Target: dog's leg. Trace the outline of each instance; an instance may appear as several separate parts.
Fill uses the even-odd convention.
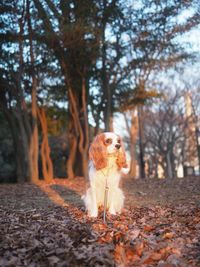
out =
[[[91,192],[90,190],[91,195],[90,193],[91,199],[91,203],[90,210],[88,210],[89,214],[89,216],[93,217],[97,217],[98,215],[98,209],[96,195],[96,188],[93,186],[91,186]]]
[[[116,215],[115,204],[115,197],[116,197],[113,191],[110,191],[109,194],[109,213],[112,215]]]
[[[119,188],[117,188],[116,191],[117,198],[115,202],[115,209],[117,213],[121,213],[122,209],[124,205],[124,195],[121,189]]]
[[[109,209],[109,213],[112,215],[116,215],[116,211],[115,211],[114,207],[110,207]]]
[[[116,213],[121,213],[122,207],[123,209],[124,201],[124,196],[122,190],[120,188],[116,188],[111,192],[110,197],[109,203],[110,201],[109,209],[109,213],[113,215],[116,215]]]

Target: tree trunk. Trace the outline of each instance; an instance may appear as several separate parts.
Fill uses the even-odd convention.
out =
[[[42,130],[42,138],[41,151],[42,167],[42,171],[44,180],[48,183],[52,182],[53,178],[53,166],[52,161],[50,157],[50,149],[48,139],[48,133],[46,117],[45,112],[43,108],[38,108],[38,115],[40,122]]]
[[[74,168],[74,164],[76,155],[77,147],[77,139],[75,135],[74,133],[73,135],[73,130],[69,130],[68,133],[69,149],[69,155],[67,161],[67,166],[66,166],[67,168],[66,173],[67,171],[67,176],[69,179],[73,179],[75,177]]]
[[[19,133],[18,128],[16,123],[16,119],[12,111],[12,110],[3,109],[4,114],[7,119],[10,129],[13,140],[14,152],[16,163],[16,174],[17,182],[21,183],[27,181],[26,169],[26,165],[24,161],[23,145],[23,141],[20,134]]]
[[[74,164],[75,171],[73,171],[77,174],[82,175],[86,178],[88,177],[88,155],[89,137],[89,133],[88,116],[87,111],[86,88],[85,79],[83,76],[82,81],[81,100],[79,104],[80,105],[81,105],[79,109],[77,108],[78,104],[75,100],[76,99],[72,91],[70,91],[71,101],[73,109],[74,115],[74,117],[73,115],[75,125],[77,125],[78,142],[77,141],[78,146],[77,148],[78,150],[76,154],[76,158]]]
[[[128,119],[125,113],[124,114],[125,121],[127,130],[129,134],[130,140],[130,154],[131,158],[130,163],[130,170],[129,175],[132,177],[136,177],[136,166],[137,162],[135,158],[135,150],[136,142],[138,134],[138,117],[134,114],[135,112],[135,110],[132,110],[130,113],[131,119],[131,123],[129,126]]]
[[[68,86],[69,111],[71,117],[69,131],[69,156],[67,162],[67,170],[68,178],[73,178],[77,174],[87,177],[87,171],[88,159],[87,157],[89,141],[89,128],[88,121],[86,93],[86,87],[84,74],[81,81],[81,90],[77,91],[73,90],[67,76],[65,76],[66,83]]]
[[[113,131],[113,119],[112,115],[113,117],[111,110],[111,105],[112,107],[111,102],[112,102],[110,89],[108,85],[104,85],[105,90],[107,91],[106,96],[106,102],[105,115],[104,119],[105,117],[105,130],[106,132],[110,132]]]
[[[104,16],[106,16],[107,1],[105,0],[103,0],[103,10],[104,10],[102,22],[102,66],[102,73],[101,77],[102,81],[102,86],[104,97],[103,97],[105,101],[104,120],[105,127],[105,131],[111,131],[113,130],[113,126],[111,122],[112,112],[112,96],[111,89],[109,86],[107,70],[107,53],[106,49],[107,49],[105,34],[106,28],[106,20]]]
[[[24,63],[23,58],[24,54],[23,47],[24,38],[23,36],[24,32],[25,18],[25,2],[23,2],[22,14],[18,20],[20,32],[18,37],[19,49],[19,68],[15,78],[16,83],[14,84],[14,88],[10,88],[11,99],[16,101],[16,105],[15,108],[10,104],[5,101],[4,106],[4,113],[6,114],[11,129],[16,157],[17,171],[17,182],[32,181],[32,176],[37,177],[38,175],[34,175],[33,170],[37,173],[38,169],[33,163],[32,158],[30,146],[31,142],[33,147],[36,151],[38,144],[38,140],[32,142],[32,136],[36,136],[37,131],[36,133],[35,129],[32,135],[32,126],[30,122],[29,116],[25,102],[23,89],[22,85],[23,79],[23,69]],[[32,75],[33,88],[32,93],[33,91],[32,100],[33,104],[32,108],[33,116],[33,124],[35,127],[36,121],[36,80],[34,80]],[[33,59],[31,59],[31,62],[33,66]],[[30,52],[32,52],[32,48],[30,48]],[[8,82],[8,89],[10,85]],[[32,42],[30,41],[30,42],[32,46]],[[29,13],[29,7],[28,10]]]
[[[13,138],[13,142],[16,159],[16,170],[17,182],[21,182],[30,181],[30,178],[32,174],[32,167],[30,158],[29,147],[29,133],[30,128],[31,127],[27,127],[27,123],[30,126],[28,123],[27,119],[28,115],[27,113],[26,106],[23,105],[23,101],[21,93],[21,89],[17,89],[17,104],[14,110],[13,111],[12,107],[8,108],[7,105],[3,105],[3,111],[7,120],[8,121],[11,132]]]
[[[143,127],[143,108],[140,104],[138,107],[138,118],[139,134],[139,147],[140,151],[139,154],[140,170],[140,178],[145,178],[145,169],[144,152],[144,137],[143,130],[144,132]]]
[[[82,97],[83,115],[83,124],[81,129],[80,130],[80,135],[79,150],[82,156],[82,166],[83,174],[85,178],[88,178],[88,156],[89,138],[89,128],[88,119],[87,104],[86,89],[86,85],[85,78],[82,78]]]
[[[17,118],[17,122],[19,129],[19,144],[21,144],[21,148],[20,148],[23,152],[22,151],[22,156],[21,160],[23,165],[24,163],[24,172],[25,178],[23,178],[27,181],[31,181],[32,173],[32,164],[30,156],[29,141],[29,137],[27,133],[27,130],[24,123],[23,115],[20,109],[15,114],[16,120]],[[26,112],[24,109],[23,112]]]
[[[199,140],[200,136],[199,138],[200,129],[199,131],[198,127],[196,123],[195,131],[196,145],[197,152],[198,162],[199,174],[200,176],[200,144]]]
[[[108,131],[113,132],[114,132],[114,120],[112,112],[110,112],[109,119],[109,126]]]
[[[74,164],[76,167],[75,161],[78,157],[77,158],[77,153],[78,137],[79,139],[78,132],[78,123],[80,123],[77,108],[77,103],[73,94],[71,87],[68,90],[69,102],[69,106],[70,120],[70,124],[68,129],[69,141],[69,156],[67,162],[67,172],[68,178],[73,178],[75,177]]]
[[[37,183],[39,179],[38,168],[38,155],[39,147],[38,149],[39,144],[38,139],[38,135],[37,114],[37,81],[35,71],[35,62],[33,48],[33,35],[31,22],[30,11],[30,4],[29,0],[27,0],[27,20],[29,36],[30,57],[32,69],[32,74],[31,72],[32,80],[32,85],[31,98],[32,102],[31,105],[32,125],[32,132],[30,140],[30,153],[32,168],[32,174],[31,181],[35,183]]]
[[[171,162],[170,151],[168,151],[167,154],[166,158],[167,156],[167,173],[169,178],[172,179],[173,177],[172,163]]]
[[[15,90],[13,90],[16,101],[16,107],[14,111],[10,108],[11,116],[13,116],[12,121],[10,121],[10,124],[16,151],[16,155],[19,155],[19,158],[17,160],[18,167],[17,168],[19,172],[17,174],[19,182],[30,181],[32,174],[32,166],[30,157],[29,152],[29,144],[30,140],[31,128],[28,116],[26,105],[24,99],[21,83],[22,82],[23,68],[24,63],[23,60],[23,36],[25,20],[25,3],[24,3],[21,15],[18,21],[20,30],[19,35],[19,69],[18,73],[16,77],[16,81],[17,81]],[[13,136],[17,133],[17,137]]]
[[[38,145],[39,145],[38,136],[38,130],[37,119],[37,115],[36,90],[36,85],[34,80],[32,90],[32,133],[30,141],[30,153],[32,168],[32,172],[31,181],[35,183],[37,183],[39,179],[38,168],[38,154],[39,150]],[[34,79],[35,81],[35,78]]]
[[[132,177],[136,177],[137,173],[136,175],[136,168],[137,162],[135,156],[135,149],[138,133],[138,118],[135,114],[134,116],[134,110],[130,113],[132,113],[131,124],[131,159],[130,170],[130,174]]]

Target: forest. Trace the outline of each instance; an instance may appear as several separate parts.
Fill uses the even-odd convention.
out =
[[[199,266],[199,238],[200,212],[199,208],[200,170],[200,83],[199,75],[200,43],[200,3],[196,0],[70,0],[1,0],[0,5],[0,182],[0,238],[0,266],[158,266],[162,267],[187,266]],[[88,181],[88,152],[90,144],[96,135],[103,132],[116,132],[123,139],[130,169],[129,174],[122,178],[122,186],[125,193],[125,211],[115,217],[108,216],[108,225],[103,224],[101,214],[96,221],[87,217],[81,198],[86,189]]]
[[[136,164],[133,159],[137,159],[141,177],[155,175],[159,163],[166,176],[176,176],[174,162],[180,163],[184,166],[191,163],[186,154],[191,153],[199,160],[198,146],[199,132],[199,76],[183,78],[182,85],[176,85],[177,75],[185,76],[184,69],[198,61],[198,53],[187,49],[188,43],[180,42],[179,38],[199,25],[199,8],[197,2],[179,1],[166,2],[144,1],[135,4],[130,1],[125,4],[120,1],[76,1],[2,1],[1,6],[1,115],[1,161],[5,171],[0,179],[20,182],[27,181],[35,182],[41,178],[49,181],[55,177],[64,177],[87,176],[88,148],[91,141],[98,132],[113,130],[115,114],[121,114],[120,121],[125,119],[127,127],[121,128],[121,134],[126,140],[127,148],[131,156],[131,173],[134,177]],[[193,151],[189,152],[183,147],[189,135],[182,129],[187,128],[188,120],[195,129],[194,137],[189,146]],[[187,92],[192,96],[192,111],[185,119],[184,103],[180,99]],[[169,80],[171,75],[175,81],[168,89],[164,76]],[[148,165],[150,170],[145,175],[145,163],[147,159],[153,163]],[[190,13],[185,15],[186,10],[191,9]],[[148,129],[155,129],[150,134]],[[154,118],[158,117],[156,126]],[[196,163],[197,169],[200,163]]]

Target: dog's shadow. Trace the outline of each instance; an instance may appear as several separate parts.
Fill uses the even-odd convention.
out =
[[[85,208],[84,207],[84,204],[82,198],[81,200],[81,195],[79,194],[75,191],[66,187],[67,186],[62,185],[54,184],[56,185],[51,185],[51,187],[55,192],[59,194],[61,198],[65,201],[65,203],[78,208],[81,209]]]

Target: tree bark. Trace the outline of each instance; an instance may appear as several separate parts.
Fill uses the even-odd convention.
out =
[[[137,162],[135,156],[135,150],[136,144],[138,133],[138,116],[136,115],[134,115],[134,110],[130,113],[132,113],[131,124],[131,130],[130,128],[131,132],[131,157],[130,174],[131,176],[136,177],[137,173],[136,175],[136,168]]]
[[[87,157],[89,141],[89,127],[88,122],[86,94],[86,87],[85,80],[83,77],[82,81],[81,100],[81,108],[80,106],[78,110],[78,104],[72,88],[69,88],[69,97],[71,105],[72,122],[75,129],[75,131],[77,139],[76,141],[71,138],[73,142],[72,142],[70,151],[70,155],[72,153],[69,158],[68,161],[67,165],[70,171],[71,172],[67,174],[71,176],[73,176],[72,172],[73,164],[75,169],[73,173],[80,173],[86,178],[88,175],[87,171],[88,167],[88,157]],[[75,154],[78,160],[78,153],[80,153],[81,161],[82,164],[80,165],[80,161],[76,162],[75,158],[74,151],[76,148],[77,145],[78,151],[79,152]],[[81,170],[76,170],[76,168],[81,168]],[[74,164],[73,162],[72,160],[74,160]]]
[[[30,153],[32,168],[32,174],[31,181],[35,183],[37,183],[39,179],[38,168],[38,154],[39,148],[38,135],[37,114],[37,80],[35,72],[35,61],[33,49],[33,35],[31,23],[30,10],[30,4],[29,0],[27,0],[27,19],[29,36],[30,60],[31,60],[32,72],[31,74],[32,78],[32,83],[31,98],[32,102],[31,105],[32,125],[32,133],[30,139]]]
[[[140,178],[145,178],[145,169],[144,152],[144,138],[143,129],[144,131],[143,126],[143,108],[140,104],[138,107],[138,118],[139,134],[139,147],[140,151],[139,154],[140,170]]]
[[[44,108],[38,108],[37,112],[40,122],[42,130],[42,137],[41,150],[42,168],[42,172],[44,180],[48,183],[52,182],[53,180],[53,166],[52,161],[50,155],[50,148],[48,140],[48,135],[47,122]]]
[[[130,170],[129,175],[132,177],[136,177],[136,168],[137,162],[135,156],[135,150],[136,142],[138,134],[138,117],[133,113],[135,113],[135,109],[134,109],[130,111],[131,121],[130,125],[129,126],[128,119],[125,113],[124,114],[125,121],[127,130],[129,134],[130,140],[130,154],[131,158],[130,163]]]
[[[82,96],[83,114],[84,119],[83,122],[83,126],[80,130],[80,136],[79,149],[81,153],[82,157],[82,162],[83,174],[85,178],[88,178],[88,156],[89,138],[89,127],[88,118],[87,105],[86,88],[86,84],[84,76],[82,79]],[[83,132],[82,130],[83,128]]]
[[[69,149],[70,153],[67,162],[67,172],[68,178],[72,178],[76,175],[82,175],[87,178],[87,169],[88,161],[87,156],[89,141],[89,130],[87,108],[86,104],[87,102],[86,89],[85,74],[84,70],[80,76],[81,82],[81,89],[76,91],[74,87],[73,89],[71,83],[69,80],[67,74],[67,67],[65,63],[66,62],[62,62],[62,67],[65,74],[65,83],[68,88],[69,113],[71,118],[70,119],[70,124],[68,128],[69,142]]]
[[[10,129],[13,140],[14,152],[16,163],[16,174],[17,182],[22,183],[26,181],[27,179],[25,169],[26,171],[26,167],[24,163],[23,145],[22,141],[23,141],[17,129],[18,129],[16,123],[16,119],[14,115],[11,110],[3,109],[3,114],[4,112],[5,116],[7,119]]]
[[[16,76],[16,87],[13,91],[11,88],[11,91],[16,100],[16,107],[14,111],[10,105],[10,111],[14,119],[11,123],[11,127],[13,134],[14,145],[15,143],[16,155],[19,151],[19,159],[17,159],[17,164],[19,164],[19,169],[23,169],[22,173],[23,177],[18,177],[18,181],[30,181],[32,174],[32,166],[29,151],[29,145],[31,132],[31,128],[28,116],[28,112],[24,98],[21,84],[23,69],[24,62],[23,57],[23,36],[25,20],[25,3],[23,7],[22,13],[18,21],[20,30],[19,37],[19,70]],[[17,139],[14,135],[18,131]],[[15,124],[14,122],[15,119]]]
[[[69,155],[67,161],[67,166],[66,164],[67,170],[66,170],[67,172],[67,176],[69,179],[73,179],[75,177],[74,166],[75,159],[76,155],[77,147],[77,139],[73,132],[72,128],[71,130],[68,130],[68,134],[69,148]]]
[[[172,179],[173,178],[172,163],[171,162],[170,151],[168,151],[167,154],[166,158],[167,156],[167,173],[169,178]]]
[[[28,119],[28,115],[26,107],[24,104],[21,88],[19,88],[19,82],[17,82],[17,85],[14,91],[16,98],[16,107],[13,108],[12,105],[9,105],[8,99],[6,99],[5,95],[1,95],[1,107],[4,114],[8,121],[12,136],[16,160],[16,170],[17,182],[21,182],[30,181],[32,171],[30,158],[29,151],[29,141],[30,127]]]
[[[107,0],[103,0],[103,10],[102,29],[102,38],[101,36],[102,42],[102,78],[102,87],[104,96],[103,98],[105,102],[104,118],[105,130],[106,131],[113,131],[113,126],[111,118],[112,116],[112,96],[111,89],[109,86],[107,70],[107,49],[105,33],[106,29],[106,16]]]

